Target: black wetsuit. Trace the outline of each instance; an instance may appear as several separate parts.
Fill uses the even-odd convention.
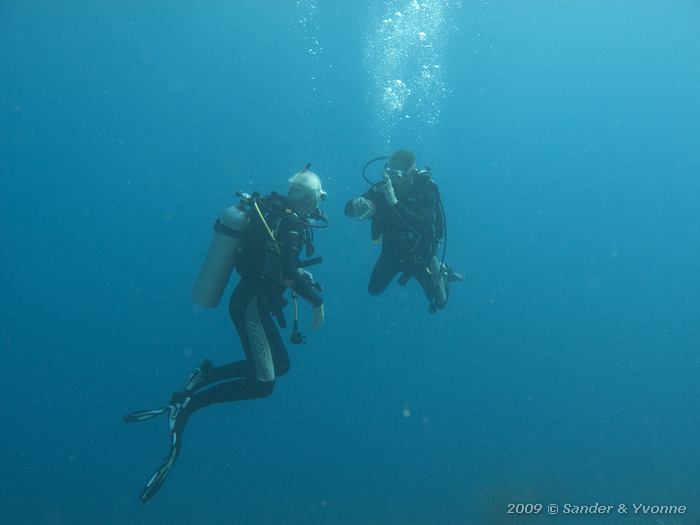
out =
[[[409,189],[402,191],[401,187],[394,187],[398,202],[394,207],[390,206],[382,192],[372,187],[361,196],[373,202],[375,209],[371,225],[372,239],[376,241],[382,238],[382,251],[371,275],[368,287],[369,293],[373,295],[381,294],[397,274],[402,273],[400,283],[405,284],[412,276],[418,281],[431,304],[438,308],[443,307],[442,300],[438,300],[438,277],[435,273],[436,268],[431,267],[436,251],[438,239],[442,234],[442,217],[439,211],[439,192],[436,184],[428,175],[417,172]],[[352,200],[346,204],[346,215],[352,208]]]
[[[184,429],[190,415],[199,409],[212,404],[268,397],[273,391],[276,377],[284,375],[290,368],[289,357],[274,321],[286,327],[282,311],[287,302],[283,296],[288,287],[316,307],[324,302],[308,278],[297,271],[302,267],[299,256],[305,246],[309,256],[312,249],[310,228],[288,205],[285,197],[274,194],[259,201],[259,208],[274,236],[274,242],[255,210],[251,210],[251,221],[238,270],[241,278],[233,293],[229,303],[229,313],[238,333],[245,355],[245,359],[215,368],[208,359],[191,374],[181,391],[174,393],[168,406],[151,410],[138,411],[124,417],[126,422],[142,421],[166,412],[170,415],[170,449],[162,464],[146,485],[140,496],[141,502],[146,502],[156,494],[179,455]]]
[[[284,197],[275,195],[263,199],[259,207],[276,240],[272,241],[261,220],[253,212],[247,245],[238,268],[241,278],[232,295],[229,304],[229,313],[238,333],[246,359],[211,369],[191,391],[193,395],[189,404],[189,413],[213,403],[228,402],[269,396],[274,388],[275,378],[283,375],[290,369],[290,361],[283,342],[275,323],[275,318],[282,327],[287,327],[282,311],[287,302],[283,296],[288,287],[314,306],[322,306],[323,300],[308,280],[297,272],[301,266],[300,255],[304,247],[310,246],[310,230],[295,212],[289,208]],[[270,354],[262,352],[256,344],[256,340],[265,337]]]

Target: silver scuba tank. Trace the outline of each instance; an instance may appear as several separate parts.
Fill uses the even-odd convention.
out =
[[[227,208],[216,221],[214,227],[215,232],[207,254],[196,281],[192,293],[192,298],[194,302],[208,308],[214,308],[219,304],[233,269],[236,265],[239,257],[244,237],[249,225],[249,219],[245,210],[240,205]]]

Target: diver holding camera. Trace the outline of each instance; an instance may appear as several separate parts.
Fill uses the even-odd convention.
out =
[[[366,168],[372,163],[388,157],[379,157],[368,162],[363,169],[363,177],[373,186],[360,196],[347,202],[344,215],[363,221],[371,220],[371,235],[373,242],[382,244],[381,254],[372,272],[368,286],[369,294],[376,295],[383,293],[395,276],[400,273],[399,284],[406,285],[412,277],[419,282],[429,302],[429,312],[435,313],[445,307],[449,294],[449,283],[463,280],[463,276],[452,271],[444,262],[446,239],[446,220],[437,185],[432,178],[429,168],[418,170],[415,166],[415,155],[410,150],[397,150],[389,157],[380,182],[372,183],[365,175]],[[441,243],[443,247],[442,261],[437,259],[437,249]]]

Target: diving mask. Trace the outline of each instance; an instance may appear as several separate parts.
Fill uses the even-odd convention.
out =
[[[404,176],[404,172],[398,169],[394,169],[386,165],[384,168],[384,175],[389,177],[393,182],[397,182],[402,180]]]

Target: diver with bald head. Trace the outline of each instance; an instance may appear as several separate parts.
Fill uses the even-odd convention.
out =
[[[405,285],[411,278],[415,278],[421,286],[429,302],[429,312],[435,313],[445,307],[449,294],[449,283],[463,280],[462,275],[456,273],[437,257],[438,244],[445,242],[445,220],[438,187],[432,177],[429,169],[418,170],[415,165],[415,154],[411,151],[402,149],[393,152],[389,157],[379,157],[367,163],[365,168],[372,162],[382,159],[388,159],[384,169],[382,182],[372,183],[372,187],[360,196],[347,202],[344,215],[363,221],[371,220],[371,234],[373,242],[382,244],[382,249],[371,275],[368,287],[369,294],[375,295],[382,294],[397,274],[401,274],[398,284]]]
[[[321,328],[325,315],[320,286],[305,267],[320,262],[320,257],[300,261],[303,249],[307,257],[313,257],[313,227],[325,227],[325,218],[319,207],[326,194],[317,175],[307,167],[290,178],[286,197],[273,192],[267,196],[240,194],[241,203],[228,209],[216,223],[214,239],[193,291],[194,301],[205,306],[215,307],[220,300],[232,269],[236,268],[241,278],[229,300],[229,314],[238,334],[245,359],[216,367],[208,358],[189,375],[181,390],[174,393],[166,406],[150,410],[143,410],[124,416],[125,423],[142,421],[164,413],[169,414],[170,448],[162,464],[148,481],[140,495],[140,500],[144,503],[153,497],[163,484],[181,449],[184,429],[189,417],[196,411],[212,404],[254,399],[269,396],[274,389],[275,381],[290,369],[290,360],[275,322],[283,329],[287,326],[283,311],[287,303],[284,294],[289,287],[294,305],[294,319],[290,342],[300,345],[305,339],[298,330],[296,297],[300,296],[312,305],[312,329]]]

